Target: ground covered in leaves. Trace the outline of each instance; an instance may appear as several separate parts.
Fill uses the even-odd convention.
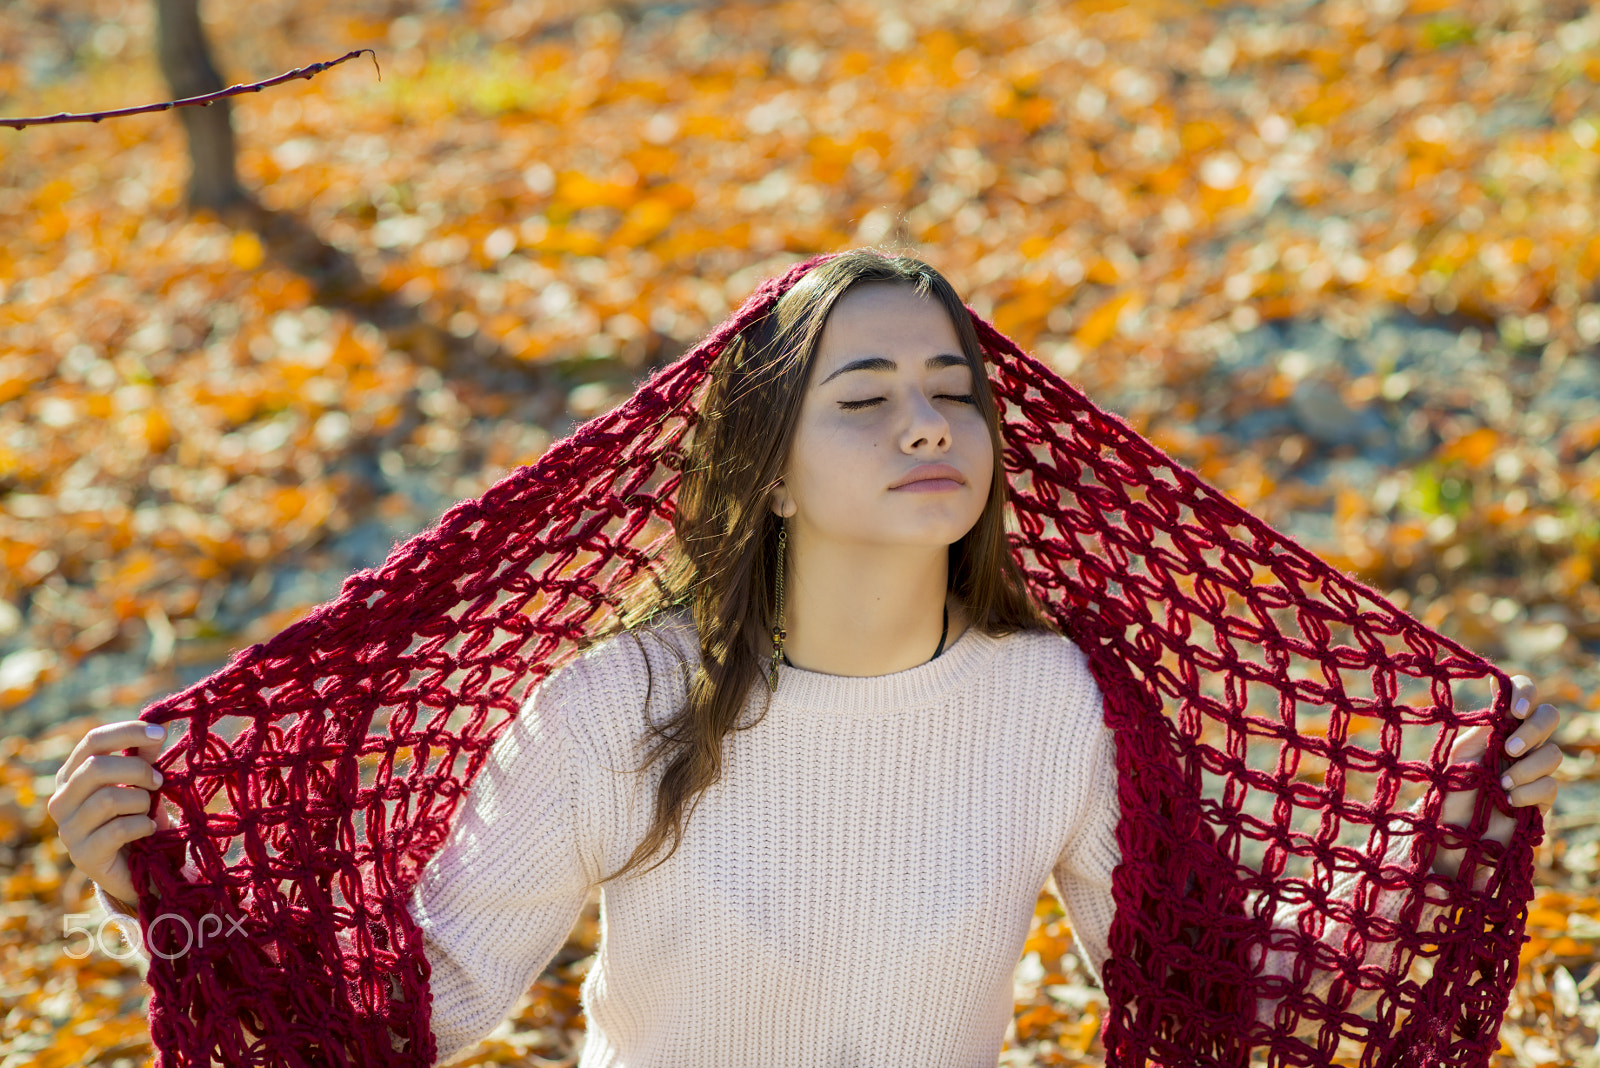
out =
[[[526,0],[419,7],[404,2],[267,0],[205,9],[224,78],[239,83],[371,46],[383,77],[365,59],[234,102],[242,178],[260,203],[226,218],[185,213],[186,153],[173,115],[0,132],[0,715],[0,1065],[142,1064],[149,1056],[138,974],[64,930],[94,905],[43,812],[55,769],[89,723],[129,717],[335,595],[342,579],[628,393],[640,375],[692,345],[762,278],[815,251],[893,240],[945,271],[976,309],[1235,499],[1431,625],[1538,683],[1564,713],[1563,803],[1548,821],[1522,974],[1502,1034],[1500,1065],[1597,1065],[1600,691],[1600,453],[1600,17],[1583,4],[1382,0],[1268,4],[923,2],[587,4]],[[0,115],[92,110],[166,99],[151,52],[152,5],[124,0],[17,0],[0,8]],[[1097,1064],[1101,1004],[1047,895],[1017,974],[1017,1013],[1004,1064]],[[598,935],[591,915],[507,1023],[473,1057],[491,1063],[570,1063],[582,1030],[575,997]]]

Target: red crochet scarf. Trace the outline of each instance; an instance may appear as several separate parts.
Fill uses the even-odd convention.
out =
[[[1486,1066],[1515,976],[1541,819],[1525,808],[1509,848],[1481,838],[1499,789],[1493,768],[1449,764],[1450,742],[1470,725],[1492,723],[1491,753],[1510,730],[1508,677],[1252,516],[972,314],[999,403],[1015,519],[1012,546],[1036,598],[1089,657],[1116,740],[1120,816],[1103,1035],[1108,1065],[1247,1065],[1252,1048],[1275,1065],[1332,1065],[1341,1032],[1362,1043],[1361,1066]],[[158,764],[181,821],[132,845],[129,860],[152,962],[150,1026],[159,1068],[209,1065],[431,1065],[427,958],[404,903],[500,733],[624,583],[664,548],[698,391],[727,342],[766,311],[821,255],[761,284],[738,311],[683,357],[652,375],[622,406],[594,419],[391,553],[380,568],[350,575],[336,598],[201,681],[148,707],[145,720],[186,723]],[[1302,981],[1310,967],[1339,973],[1325,1002],[1246,964],[1267,942],[1274,907],[1304,903],[1297,933],[1273,935]],[[1443,790],[1482,787],[1458,878],[1430,875]],[[1373,914],[1371,894],[1380,886],[1406,895],[1398,924]],[[1452,906],[1431,932],[1415,930],[1425,891]],[[1364,1017],[1345,1010],[1356,985],[1383,992]],[[1379,864],[1396,836],[1410,837],[1407,863]],[[1359,872],[1354,895],[1329,898],[1333,877]],[[1296,1012],[1323,1021],[1314,1037],[1293,1038]],[[1272,1024],[1255,1023],[1255,1003],[1279,998]],[[1370,967],[1369,949],[1391,946],[1388,966]],[[1319,939],[1327,923],[1348,925],[1344,939]],[[1462,690],[1475,682],[1484,700],[1475,708]]]

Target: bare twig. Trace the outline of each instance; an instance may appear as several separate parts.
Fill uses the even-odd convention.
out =
[[[220,99],[248,92],[258,92],[264,88],[299,78],[308,79],[325,70],[364,53],[371,53],[378,68],[376,54],[372,49],[364,48],[352,51],[336,59],[298,68],[261,82],[236,85],[213,93],[165,102],[102,112],[82,113],[64,113],[48,116],[17,118],[0,118],[0,125],[20,129],[27,126],[83,121],[98,123],[101,119],[168,110],[177,107],[194,105],[205,106]],[[381,81],[381,66],[377,74]]]

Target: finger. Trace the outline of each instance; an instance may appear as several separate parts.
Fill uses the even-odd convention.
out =
[[[1457,738],[1451,748],[1450,758],[1451,762],[1471,762],[1482,756],[1486,752],[1490,729],[1489,725],[1481,724],[1465,731]]]
[[[141,757],[153,762],[160,755],[166,739],[166,729],[163,725],[149,724],[140,720],[127,720],[98,726],[85,733],[56,774],[57,791],[61,789],[88,758],[96,754],[119,753],[128,749],[136,749]],[[160,732],[157,737],[148,733],[151,727]]]
[[[1511,700],[1511,712],[1513,716],[1519,719],[1525,718],[1533,707],[1536,695],[1536,688],[1531,678],[1518,674],[1510,677],[1513,684]]]
[[[148,814],[151,793],[138,787],[121,785],[107,785],[98,788],[59,825],[58,833],[76,860],[84,845],[101,826],[119,817],[127,815]]]
[[[118,817],[105,823],[86,838],[80,848],[83,858],[74,857],[74,862],[92,878],[109,873],[119,850],[126,843],[145,836],[155,829],[153,819],[142,814],[130,814]]]
[[[1506,753],[1513,757],[1518,757],[1544,744],[1560,724],[1560,712],[1553,704],[1540,704],[1520,727],[1507,738],[1504,747]]]
[[[47,810],[59,826],[66,824],[97,789],[109,785],[124,785],[137,786],[152,791],[157,789],[163,780],[160,774],[143,757],[118,755],[103,753],[91,753],[78,767],[67,781],[48,801]]]
[[[1531,782],[1542,777],[1552,775],[1559,766],[1563,758],[1563,754],[1559,746],[1552,743],[1545,743],[1526,756],[1512,764],[1501,776],[1501,784],[1508,790],[1516,786]]]
[[[1554,778],[1546,776],[1523,785],[1518,786],[1509,793],[1508,798],[1512,806],[1538,806],[1545,809],[1554,804],[1557,794],[1557,784]]]

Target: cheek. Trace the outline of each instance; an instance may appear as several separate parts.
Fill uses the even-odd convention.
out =
[[[875,438],[862,432],[861,428],[837,420],[817,419],[801,425],[797,429],[790,454],[789,469],[791,480],[800,493],[809,488],[814,495],[842,483],[848,483],[874,456]]]
[[[976,496],[980,502],[986,501],[994,478],[992,452],[986,450],[970,467],[972,483]]]
[[[884,465],[892,460],[892,452],[881,439],[881,434],[861,422],[831,421],[823,420],[797,431],[789,464],[790,484],[795,495],[816,520],[835,527],[853,516],[863,516],[863,509],[873,505],[888,479]]]
[[[990,439],[987,425],[980,414],[974,412],[969,424],[962,427],[966,468],[975,480],[992,481],[994,450]]]
[[[823,413],[798,429],[796,436],[796,449],[803,447],[815,457],[826,456],[834,458],[855,455],[871,456],[881,443],[883,431],[871,417],[852,416],[848,413],[831,414]],[[812,459],[813,466],[823,466],[822,462]]]

